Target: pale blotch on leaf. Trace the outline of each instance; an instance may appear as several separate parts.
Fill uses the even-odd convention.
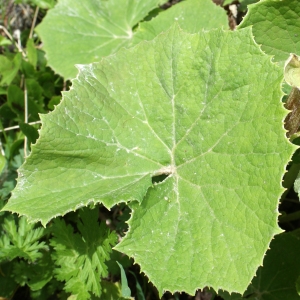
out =
[[[295,54],[291,54],[288,60],[286,61],[284,69],[284,77],[286,81],[290,86],[295,87],[299,89],[300,87],[300,57]]]

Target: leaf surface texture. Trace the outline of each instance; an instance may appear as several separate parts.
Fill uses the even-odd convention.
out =
[[[276,0],[264,0],[249,6],[249,10],[243,21],[238,27],[239,29],[251,26],[253,30],[253,34],[256,42],[261,45],[263,51],[270,55],[274,55],[274,60],[282,63],[289,58],[290,53],[300,54],[300,25],[299,21],[300,15],[300,6],[298,0],[284,0],[280,1]]]
[[[144,39],[152,39],[159,33],[166,30],[170,27],[173,20],[177,20],[182,28],[193,33],[203,29],[209,29],[222,26],[227,27],[227,18],[225,12],[219,7],[213,4],[211,0],[191,0],[180,3],[173,6],[165,12],[160,13],[156,18],[145,24],[139,32],[136,38],[134,27],[148,15],[151,11],[168,0],[144,0],[140,1],[132,0],[101,0],[97,1],[93,0],[78,1],[66,0],[60,0],[54,9],[50,10],[41,24],[36,29],[44,44],[44,49],[46,52],[49,64],[55,71],[67,79],[73,78],[78,74],[74,64],[85,64],[100,61],[103,57],[114,53],[123,47],[129,47]]]
[[[165,290],[193,292],[205,286],[243,293],[260,264],[271,240],[280,230],[277,224],[279,198],[283,190],[281,182],[285,166],[295,149],[286,139],[282,124],[286,111],[280,102],[282,95],[280,88],[283,77],[281,70],[259,48],[253,40],[250,28],[229,33],[219,30],[189,34],[174,26],[169,31],[148,42],[143,42],[131,49],[122,50],[100,62],[80,67],[80,73],[69,92],[64,93],[64,100],[52,113],[42,116],[43,125],[38,142],[32,146],[32,152],[19,173],[18,185],[5,209],[24,214],[45,224],[52,218],[93,202],[101,202],[108,208],[118,203],[131,201],[133,212],[128,233],[116,249],[134,258],[161,293]],[[168,178],[152,187],[152,177],[164,174]]]
[[[133,34],[132,28],[141,20],[153,9],[163,2],[158,0],[137,1],[133,0],[120,0],[100,1],[88,0],[84,1],[60,0],[54,9],[50,10],[40,26],[36,29],[43,40],[49,63],[55,71],[67,78],[72,78],[76,76],[75,64],[81,64],[99,61],[102,57],[115,52],[121,47],[128,44]]]

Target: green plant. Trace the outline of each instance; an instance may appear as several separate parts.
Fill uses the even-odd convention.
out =
[[[298,299],[297,283],[300,272],[297,256],[299,241],[297,232],[283,233],[277,223],[280,196],[284,204],[288,194],[281,185],[285,169],[297,147],[291,144],[286,137],[283,122],[287,114],[281,102],[284,75],[283,66],[291,51],[300,54],[297,36],[299,27],[294,19],[300,15],[296,1],[265,0],[251,6],[246,17],[235,32],[212,28],[224,25],[225,12],[208,1],[185,0],[164,11],[154,10],[148,20],[140,23],[161,1],[149,1],[142,7],[140,2],[124,0],[122,5],[114,1],[102,2],[87,1],[84,6],[61,0],[36,29],[44,43],[49,65],[67,79],[75,76],[74,62],[80,72],[72,82],[72,90],[63,93],[63,101],[49,114],[41,116],[43,125],[38,139],[25,163],[19,170],[18,184],[4,210],[27,216],[30,222],[40,221],[50,231],[45,244],[39,244],[50,249],[52,262],[48,262],[53,284],[58,289],[58,280],[67,282],[63,289],[78,299],[88,299],[94,297],[128,297],[127,283],[121,266],[122,288],[110,283],[113,292],[107,292],[108,283],[99,279],[108,275],[104,262],[110,258],[111,246],[116,245],[116,235],[97,223],[99,210],[98,206],[92,210],[78,208],[98,204],[114,210],[117,205],[128,206],[132,211],[128,231],[124,237],[124,223],[119,232],[122,241],[114,248],[134,259],[162,295],[166,291],[184,291],[190,294],[207,286],[212,288],[225,299],[239,299],[243,298],[272,299],[275,295],[272,289],[279,286],[280,299]],[[296,152],[285,176],[284,187],[290,189],[298,172]],[[205,11],[222,16],[219,22],[191,21],[190,14]],[[283,244],[287,253],[280,263],[288,265],[286,269],[272,263],[280,257],[279,250]],[[266,254],[265,266],[257,270]],[[272,276],[277,268],[282,276]],[[61,39],[68,32],[71,39]],[[52,221],[57,215],[65,218]],[[230,295],[220,290],[237,293]],[[250,283],[256,272],[257,278]],[[277,36],[286,42],[278,41]]]

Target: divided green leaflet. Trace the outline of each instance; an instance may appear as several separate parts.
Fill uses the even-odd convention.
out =
[[[44,241],[39,242],[40,239],[45,235],[47,231],[42,227],[35,228],[34,224],[28,224],[25,217],[19,218],[17,223],[15,216],[9,215],[4,220],[1,227],[1,232],[3,233],[0,238],[0,262],[4,261],[9,260],[11,261],[17,257],[26,259],[31,263],[35,263],[37,259],[41,258],[43,256],[42,251],[47,251],[48,247]]]
[[[248,6],[248,13],[242,22],[238,27],[239,29],[244,28],[249,26],[252,27],[254,38],[257,43],[261,45],[263,51],[270,55],[274,55],[274,61],[280,62],[282,65],[288,58],[291,52],[300,55],[300,6],[298,0],[261,0],[260,2]]]
[[[270,61],[270,57],[264,54],[253,40],[250,28],[234,32],[218,30],[188,34],[175,25],[150,42],[142,42],[135,47],[121,50],[97,63],[77,66],[80,71],[69,92],[64,92],[62,101],[51,114],[41,116],[43,123],[39,138],[25,164],[20,168],[17,186],[5,209],[26,216],[32,221],[41,221],[44,225],[53,218],[91,203],[101,203],[109,208],[120,202],[129,202],[133,211],[128,232],[116,249],[133,258],[162,294],[164,290],[193,292],[206,286],[243,293],[259,266],[273,236],[281,231],[277,224],[279,198],[283,191],[281,184],[286,165],[295,149],[285,136],[283,120],[287,113],[281,102],[282,70]],[[168,177],[162,182],[152,186],[152,178],[162,174]]]
[[[108,276],[107,268],[105,261],[109,260],[112,247],[117,243],[117,236],[115,232],[110,232],[104,223],[98,224],[98,210],[86,208],[79,211],[80,220],[78,223],[78,229],[79,233],[74,233],[71,225],[65,223],[64,220],[56,219],[53,226],[53,233],[54,237],[51,240],[51,245],[54,250],[52,257],[55,261],[57,267],[55,270],[55,278],[61,281],[66,281],[65,288],[66,291],[78,296],[80,300],[91,299],[91,295],[93,294],[99,297],[101,294],[101,287],[99,279]]]
[[[123,47],[129,47],[145,39],[151,39],[161,32],[169,29],[174,20],[178,20],[181,27],[187,31],[193,33],[205,29],[211,29],[217,27],[228,27],[226,14],[222,8],[218,7],[210,0],[187,0],[173,6],[167,10],[160,13],[154,18],[148,22],[141,22],[136,33],[134,27],[146,17],[154,9],[168,0],[145,0],[141,1],[133,0],[113,0],[107,1],[101,0],[97,1],[93,0],[78,1],[75,3],[71,0],[60,0],[54,9],[50,10],[36,30],[43,42],[49,65],[58,73],[67,79],[73,78],[78,74],[74,64],[85,64],[100,61],[103,57],[114,53]]]

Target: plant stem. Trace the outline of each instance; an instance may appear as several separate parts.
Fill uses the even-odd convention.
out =
[[[6,130],[7,131],[18,129],[20,128],[19,125],[15,125],[15,126],[8,127],[1,130],[0,129],[0,133],[2,132],[3,134]],[[40,121],[36,121],[34,122],[30,122],[27,124],[32,125],[39,124],[42,122]]]
[[[39,10],[39,9],[38,5],[35,10],[35,11],[31,27],[29,37],[31,39],[33,35],[33,32],[36,22]]]
[[[25,108],[24,115],[24,123],[27,124],[28,122],[28,95],[27,90],[26,81],[24,81],[24,110]],[[24,141],[24,156],[26,159],[27,155],[27,137],[25,134]]]

